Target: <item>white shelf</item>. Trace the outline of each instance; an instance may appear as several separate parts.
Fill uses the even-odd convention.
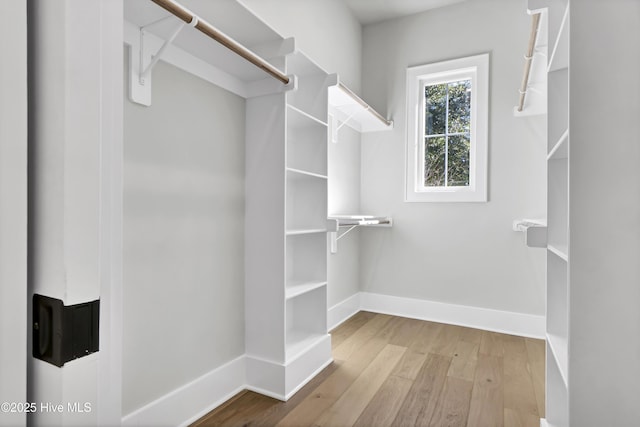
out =
[[[370,106],[360,99],[355,99],[353,93],[340,84],[329,88],[328,100],[331,113],[336,119],[345,124],[360,132],[372,132],[389,130],[393,129],[393,121],[382,122],[381,118],[385,120],[383,116],[376,112]]]
[[[285,293],[285,299],[290,299],[307,293],[319,288],[327,285],[326,281],[322,282],[293,282],[287,285]]]
[[[548,250],[555,255],[565,261],[568,261],[568,249],[566,246],[550,245],[549,244],[548,249]]]
[[[329,231],[331,231],[325,228],[319,229],[299,229],[287,230],[286,233],[287,236],[293,236],[309,234],[325,233]]]
[[[561,136],[559,140],[553,147],[547,156],[547,160],[566,159],[568,158],[568,128]]]
[[[547,229],[545,221],[539,220],[521,219],[523,220],[517,220],[513,222],[513,230],[524,233],[525,246],[539,248],[546,248],[547,244]]]
[[[568,67],[569,47],[569,31],[568,12],[568,8],[566,7],[560,26],[558,35],[553,45],[553,49],[549,58],[549,62],[548,71],[554,71],[566,68]]]
[[[342,238],[354,229],[360,227],[384,227],[388,228],[393,226],[393,220],[391,217],[364,215],[329,215],[328,219],[335,222],[336,229],[331,231],[330,236],[330,252],[335,255],[338,251],[338,240]],[[338,232],[340,228],[345,228],[347,230],[338,235]]]
[[[329,178],[325,175],[323,175],[308,171],[292,168],[286,168],[287,172],[291,173],[295,180],[295,177],[310,177],[322,179],[324,179],[325,180]]]
[[[380,227],[393,227],[393,221],[392,217],[367,215],[329,215],[327,219],[337,221],[338,227],[369,226]]]
[[[177,35],[162,53],[162,59],[242,97],[247,97],[281,92],[290,88],[270,76],[264,71],[224,46],[189,25],[184,25]],[[246,8],[237,2],[198,2],[191,11],[212,25],[219,31],[248,49],[260,58],[272,58],[271,65],[280,71],[284,71],[285,66],[283,58],[273,58],[295,50],[293,39],[285,39],[261,21]],[[131,66],[131,74],[139,75],[140,71],[148,65],[165,41],[172,39],[176,31],[184,22],[150,1],[125,1],[123,13],[125,21],[125,42],[133,49],[132,57],[136,62],[140,57],[140,29],[144,28],[143,58],[145,62],[141,68],[137,62]],[[131,97],[144,105],[150,105],[151,99],[144,90],[132,85]],[[145,80],[151,81],[153,72]],[[233,24],[242,21],[243,25]]]
[[[324,121],[323,121],[309,113],[291,104],[287,104],[287,108],[289,111],[287,118],[288,122],[286,126],[294,128],[305,127],[311,125],[317,125],[325,127],[329,125]]]

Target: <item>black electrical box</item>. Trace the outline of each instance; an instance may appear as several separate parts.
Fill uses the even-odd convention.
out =
[[[37,358],[60,367],[69,361],[90,354],[99,350],[99,300],[86,303],[65,306],[61,300],[34,294],[33,299],[33,356]]]

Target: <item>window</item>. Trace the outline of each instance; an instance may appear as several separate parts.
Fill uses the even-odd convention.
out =
[[[408,120],[407,135],[406,202],[483,202],[487,200],[486,170],[487,158],[488,84],[488,54],[408,68],[407,73],[407,110]]]

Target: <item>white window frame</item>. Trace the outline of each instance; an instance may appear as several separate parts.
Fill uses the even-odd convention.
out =
[[[405,202],[487,202],[487,169],[489,74],[489,53],[407,68],[406,84],[407,114],[406,168]],[[424,86],[467,79],[471,80],[472,93],[471,104],[469,186],[447,187],[428,187],[424,185],[425,101]]]

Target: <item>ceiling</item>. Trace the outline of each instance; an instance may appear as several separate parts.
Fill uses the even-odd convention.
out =
[[[467,0],[344,0],[361,24],[365,25],[412,14],[423,12],[428,10],[461,2]]]

